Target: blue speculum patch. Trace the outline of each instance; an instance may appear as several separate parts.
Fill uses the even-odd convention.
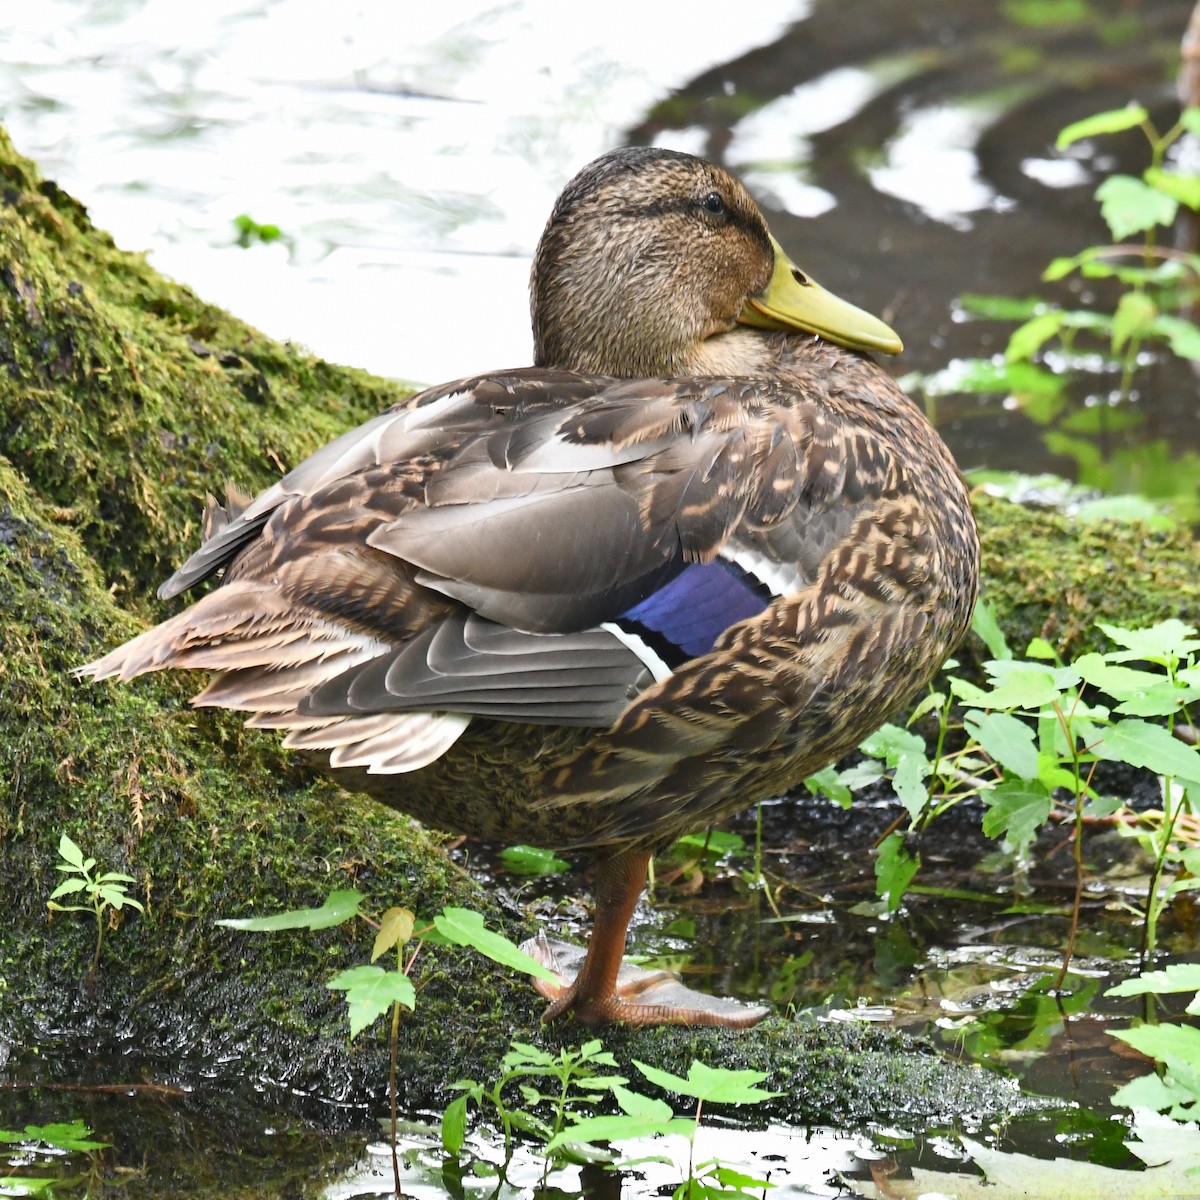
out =
[[[719,636],[733,623],[761,613],[772,598],[769,589],[734,563],[718,558],[710,563],[689,565],[669,582],[621,616],[616,623],[629,632],[639,634],[672,668],[689,659],[710,652]]]

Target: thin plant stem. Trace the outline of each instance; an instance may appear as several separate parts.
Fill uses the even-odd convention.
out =
[[[1146,909],[1139,949],[1139,968],[1144,970],[1148,956],[1155,950],[1157,921],[1159,913],[1158,889],[1166,859],[1167,851],[1174,833],[1174,829],[1182,808],[1182,802],[1170,807],[1171,782],[1169,778],[1163,781],[1165,805],[1169,812],[1164,811],[1164,822],[1161,829],[1146,897]]]
[[[97,972],[101,954],[104,930],[105,905],[101,905],[94,909],[96,919],[97,935],[94,953],[89,972],[89,976],[95,976]]]
[[[1080,695],[1076,694],[1069,714],[1064,714],[1056,701],[1053,706],[1071,752],[1075,782],[1073,854],[1075,881],[1070,930],[1062,961],[1054,986],[1055,991],[1061,990],[1073,956],[1079,929],[1084,881],[1083,842],[1083,810],[1097,762],[1092,763],[1086,779],[1081,779],[1079,753],[1070,725],[1070,719],[1080,701]]]
[[[401,1200],[402,1193],[397,1144],[397,1077],[398,1033],[400,1021],[400,1001],[394,1001],[392,1015],[390,1043],[390,1072],[389,1083],[390,1105],[390,1144],[394,1185],[394,1194],[397,1200]]]
[[[687,1197],[691,1200],[694,1189],[694,1151],[696,1134],[699,1129],[703,1103],[703,1099],[698,1097],[696,1110],[695,1125],[689,1140],[688,1173],[687,1179],[688,1185]]]
[[[1083,806],[1087,795],[1084,791],[1078,790],[1075,798],[1073,850],[1075,881],[1070,930],[1061,965],[1054,984],[1054,991],[1061,991],[1074,951],[1079,927],[1084,879],[1083,854]]]

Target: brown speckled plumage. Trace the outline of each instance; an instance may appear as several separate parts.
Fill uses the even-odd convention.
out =
[[[771,278],[774,258],[765,223],[740,185],[713,165],[663,151],[624,151],[589,166],[560,197],[535,261],[532,291],[538,366],[476,377],[433,389],[333,442],[256,500],[209,508],[205,543],[163,589],[170,596],[219,571],[223,584],[182,613],[83,670],[100,677],[187,666],[215,672],[198,702],[248,710],[255,725],[287,729],[290,745],[332,753],[338,777],[433,826],[495,839],[591,850],[600,862],[598,932],[578,983],[555,1002],[589,1020],[749,1022],[699,1005],[669,1008],[614,997],[612,976],[649,851],[791,786],[846,752],[926,684],[967,628],[976,593],[978,547],[966,491],[948,451],[920,412],[870,357],[802,332],[772,332],[734,324]],[[770,591],[761,611],[730,624],[710,649],[666,669],[631,650],[609,623],[691,565],[721,560]]]

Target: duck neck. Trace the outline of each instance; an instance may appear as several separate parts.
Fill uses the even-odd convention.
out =
[[[739,377],[756,378],[773,376],[813,339],[802,337],[773,335],[738,325],[731,330],[698,342],[689,352],[684,374],[695,376]]]

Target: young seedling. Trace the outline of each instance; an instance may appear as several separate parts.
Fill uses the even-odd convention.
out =
[[[110,912],[133,908],[144,913],[144,907],[140,902],[128,895],[125,884],[137,882],[131,875],[113,871],[96,874],[97,860],[92,857],[86,857],[76,843],[65,833],[60,836],[58,851],[61,862],[56,865],[56,870],[69,876],[51,894],[46,906],[52,911],[92,913],[96,924],[96,943],[88,975],[94,975],[97,969]],[[78,904],[63,904],[58,902],[60,897],[77,896],[87,902]]]

